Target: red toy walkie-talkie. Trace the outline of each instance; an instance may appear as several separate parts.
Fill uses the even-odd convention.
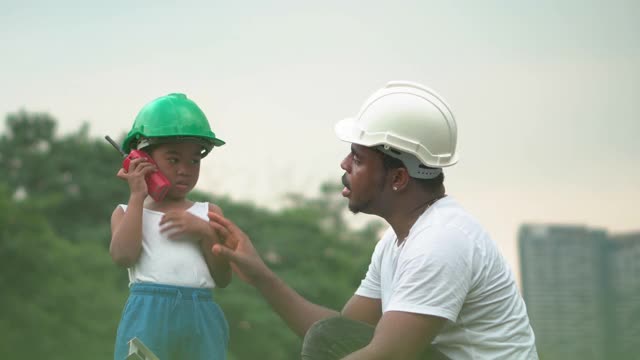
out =
[[[148,190],[148,194],[156,201],[161,201],[165,196],[171,184],[164,174],[160,171],[155,171],[148,174],[145,178]],[[124,158],[122,166],[128,172],[130,161],[137,158],[145,158],[154,165],[156,165],[153,159],[148,154],[143,151],[134,149],[127,155],[108,135],[104,137],[110,144],[122,154]]]

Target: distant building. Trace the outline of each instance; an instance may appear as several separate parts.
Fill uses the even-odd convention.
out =
[[[616,330],[614,346],[612,359],[640,359],[640,232],[632,234],[620,235],[611,237],[613,250],[610,259],[610,279],[614,297],[614,305],[611,310]]]
[[[576,226],[549,225],[523,225],[519,233],[520,258],[523,294],[535,333],[539,353],[542,360],[567,359],[637,359],[640,342],[640,233],[610,237],[605,230]]]

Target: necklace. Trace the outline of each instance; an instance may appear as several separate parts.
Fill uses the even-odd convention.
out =
[[[442,195],[437,196],[423,204],[418,208],[424,207],[424,210],[421,211],[420,214],[424,213],[424,212],[431,207],[434,203],[443,198],[447,196],[446,194],[442,194]]]

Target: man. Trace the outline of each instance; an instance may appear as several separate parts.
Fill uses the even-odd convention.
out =
[[[340,139],[351,143],[351,151],[340,165],[345,170],[342,195],[348,198],[350,211],[379,215],[391,225],[375,248],[368,271],[359,288],[339,313],[309,302],[284,283],[265,265],[244,233],[228,220],[216,214],[210,213],[210,223],[227,242],[213,246],[214,254],[228,259],[238,276],[257,288],[272,307],[297,334],[305,337],[302,353],[303,359],[437,359],[445,357],[453,359],[537,359],[534,337],[523,302],[511,272],[488,233],[455,200],[445,194],[443,168],[456,163],[457,126],[449,106],[437,93],[416,83],[392,82],[376,92],[366,101],[357,117],[339,122],[335,130]]]

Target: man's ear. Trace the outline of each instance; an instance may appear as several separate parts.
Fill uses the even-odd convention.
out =
[[[408,171],[405,167],[399,167],[390,171],[392,191],[401,191],[406,188],[409,182],[410,177]]]

